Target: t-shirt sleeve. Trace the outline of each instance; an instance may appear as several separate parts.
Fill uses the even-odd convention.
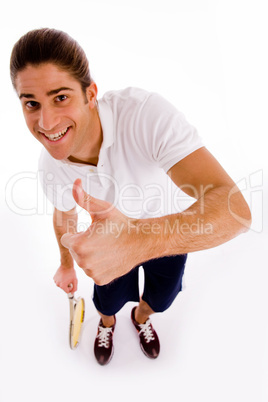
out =
[[[166,172],[179,161],[198,149],[204,146],[202,140],[195,127],[188,123],[183,114],[177,110],[174,106],[158,94],[151,94],[147,99],[142,108],[139,114],[138,127],[141,149],[151,161],[155,163]]]
[[[40,154],[38,170],[39,181],[44,192],[47,198],[52,204],[56,208],[61,211],[68,211],[74,208],[76,204],[72,194],[73,181],[68,175],[65,168],[56,160],[52,158],[48,152],[44,148]]]

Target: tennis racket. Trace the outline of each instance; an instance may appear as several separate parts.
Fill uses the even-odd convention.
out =
[[[74,296],[74,293],[70,292],[68,295],[70,310],[70,321],[69,336],[69,340],[70,348],[72,349],[76,349],[79,343],[80,338],[81,334],[82,326],[84,320],[85,308],[85,303],[84,299],[80,297],[76,299]],[[72,284],[71,284],[68,286],[71,290],[73,286]]]

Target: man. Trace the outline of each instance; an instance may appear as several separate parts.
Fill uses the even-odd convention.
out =
[[[131,311],[131,319],[139,334],[140,346],[147,357],[156,358],[160,350],[159,340],[149,317],[155,312],[163,312],[170,306],[181,289],[187,253],[217,246],[246,231],[250,225],[250,211],[241,193],[220,165],[204,146],[196,131],[174,107],[160,96],[135,88],[109,92],[97,101],[97,86],[91,78],[86,57],[80,46],[65,33],[51,29],[39,29],[27,33],[14,45],[10,66],[12,83],[21,101],[24,115],[29,130],[44,147],[40,160],[40,176],[45,193],[55,207],[53,219],[55,231],[60,251],[61,263],[54,277],[55,284],[66,292],[73,286],[73,291],[77,291],[77,280],[73,260],[95,281],[93,301],[101,317],[94,347],[96,359],[101,364],[107,364],[113,355],[113,335],[116,322],[116,313],[129,301],[135,301],[139,304]],[[76,204],[88,211],[93,221],[85,232],[76,233],[77,223]],[[180,211],[178,203],[180,189],[197,200],[184,211]],[[140,298],[138,287],[138,270],[142,264],[146,281]]]

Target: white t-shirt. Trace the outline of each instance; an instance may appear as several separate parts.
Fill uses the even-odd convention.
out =
[[[81,178],[85,191],[94,197],[112,202],[121,212],[130,217],[135,218],[156,217],[182,210],[179,204],[179,190],[174,184],[166,173],[175,164],[204,145],[195,128],[188,123],[183,116],[174,106],[157,94],[148,92],[137,88],[127,88],[123,90],[107,92],[98,102],[99,115],[103,131],[103,142],[101,147],[97,166],[75,163],[65,160],[56,160],[43,148],[39,164],[39,175],[43,189],[47,197],[57,209],[64,211],[74,208],[76,204],[72,195],[72,186],[75,179]]]

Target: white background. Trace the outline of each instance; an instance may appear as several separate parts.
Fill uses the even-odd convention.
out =
[[[267,46],[268,31],[265,1],[233,0],[164,0],[120,0],[30,1],[11,1],[1,5],[1,73],[0,77],[1,149],[0,168],[1,190],[1,289],[0,402],[29,401],[92,401],[106,398],[119,401],[153,400],[159,402],[168,398],[184,402],[204,401],[209,402],[268,402],[268,397],[267,256],[265,252],[267,248],[267,73],[268,69]],[[46,202],[37,184],[36,172],[40,146],[31,136],[25,125],[18,100],[9,80],[9,58],[13,44],[28,30],[46,26],[64,30],[80,42],[88,56],[93,76],[99,88],[100,97],[107,90],[135,86],[160,93],[177,106],[198,129],[206,145],[239,185],[252,209],[253,222],[251,231],[220,247],[190,255],[186,275],[186,288],[166,313],[154,315],[153,322],[161,341],[161,353],[157,361],[150,361],[140,351],[136,335],[129,318],[132,305],[128,304],[119,312],[115,338],[115,354],[110,364],[104,368],[98,365],[92,353],[98,318],[91,301],[92,281],[78,268],[79,294],[86,298],[86,313],[84,330],[79,349],[73,352],[68,347],[68,303],[66,295],[54,285],[52,278],[59,260],[51,222],[51,208]]]

